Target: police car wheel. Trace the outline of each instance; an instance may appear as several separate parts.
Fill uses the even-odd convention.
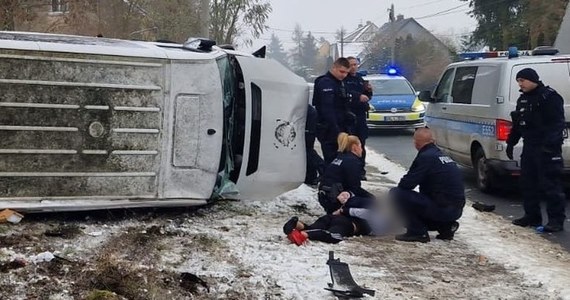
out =
[[[492,174],[487,165],[486,160],[485,153],[484,155],[483,149],[479,148],[476,152],[473,162],[476,176],[477,187],[483,192],[488,193],[494,190]]]

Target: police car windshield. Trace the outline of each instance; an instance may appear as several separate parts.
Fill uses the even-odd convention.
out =
[[[383,79],[378,80],[371,80],[369,81],[373,88],[374,95],[397,95],[414,94],[414,93],[410,85],[405,80]]]

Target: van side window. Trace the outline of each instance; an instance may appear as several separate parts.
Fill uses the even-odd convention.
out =
[[[500,80],[500,68],[497,66],[488,65],[478,66],[477,74],[472,94],[472,104],[483,105],[490,105],[495,102],[498,94],[498,88]]]
[[[434,99],[438,102],[443,102],[448,103],[452,102],[451,99],[451,90],[453,77],[454,69],[448,69],[444,74],[442,77],[434,94]]]
[[[455,78],[453,82],[452,95],[453,99],[453,103],[471,104],[472,100],[472,93],[476,75],[477,71],[477,67],[459,67],[456,71]]]

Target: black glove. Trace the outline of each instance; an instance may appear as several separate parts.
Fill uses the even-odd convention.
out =
[[[356,124],[356,115],[352,112],[349,111],[345,113],[346,119],[346,123],[348,126],[352,126],[352,125]]]
[[[513,150],[514,146],[510,144],[507,144],[506,150],[506,154],[509,159],[512,160],[513,160]]]

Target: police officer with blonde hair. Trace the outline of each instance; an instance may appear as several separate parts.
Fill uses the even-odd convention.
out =
[[[362,151],[362,147],[358,137],[342,132],[337,136],[338,150],[338,156],[327,166],[319,187],[318,201],[328,214],[332,213],[342,206],[337,199],[338,195],[344,191],[350,192],[357,197],[368,198],[373,199],[373,195],[361,187],[361,181],[360,177],[363,163],[361,159]]]

